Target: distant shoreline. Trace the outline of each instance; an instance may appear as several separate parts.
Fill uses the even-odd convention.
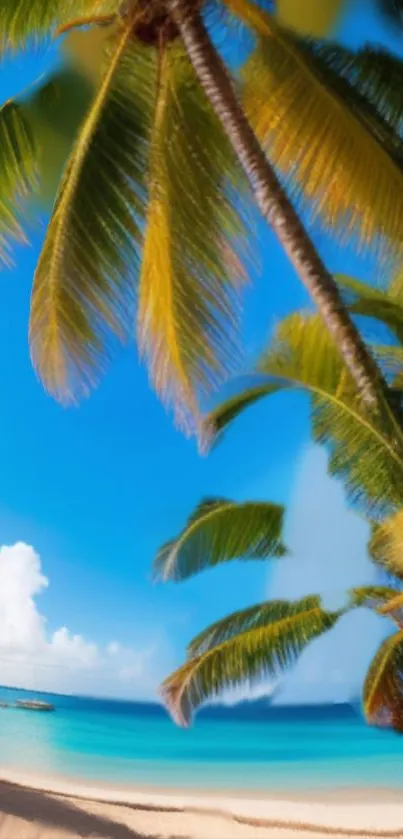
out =
[[[0,835],[2,814],[10,818],[10,797],[16,802],[16,817],[26,813],[33,799],[37,810],[57,809],[72,810],[87,819],[95,812],[108,819],[113,814],[118,823],[130,824],[131,830],[146,828],[149,836],[177,836],[198,837],[204,833],[217,839],[228,839],[228,822],[231,822],[231,839],[239,839],[299,836],[311,837],[326,836],[403,837],[403,791],[385,789],[333,790],[328,792],[308,793],[287,791],[273,795],[206,792],[197,794],[176,790],[143,789],[111,784],[106,785],[56,777],[43,777],[0,767]]]

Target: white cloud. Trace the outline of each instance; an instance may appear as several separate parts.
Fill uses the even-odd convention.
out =
[[[155,635],[148,643],[140,642],[136,648],[126,647],[114,640],[102,648],[98,644],[70,631],[67,627],[62,627],[51,633],[47,630],[46,619],[38,610],[37,597],[50,584],[42,572],[40,558],[31,545],[20,542],[10,546],[0,547],[0,680],[2,684],[40,690],[133,698],[152,697],[155,693],[159,683],[173,665],[171,651],[162,632]]]
[[[345,602],[345,593],[348,588],[377,581],[377,571],[367,556],[368,525],[347,507],[341,484],[328,476],[326,452],[320,448],[311,446],[305,450],[298,468],[296,483],[289,507],[285,539],[293,555],[277,563],[269,579],[268,594],[270,598],[297,598],[310,594],[321,594],[325,607],[336,608]],[[358,696],[369,661],[385,633],[385,622],[368,611],[358,610],[343,618],[334,629],[314,642],[304,653],[290,675],[286,676],[278,702],[341,701]]]

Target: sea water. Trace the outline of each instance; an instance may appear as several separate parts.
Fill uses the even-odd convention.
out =
[[[53,703],[56,709],[54,714],[9,708],[0,708],[0,769],[9,769],[46,776],[57,775],[72,779],[146,787],[257,791],[372,787],[403,787],[403,738],[391,732],[368,727],[360,714],[352,709],[313,709],[257,710],[210,711],[197,717],[191,728],[184,730],[175,726],[163,709],[156,705],[37,694],[28,695]],[[0,698],[10,702],[29,696],[24,692],[0,688]]]

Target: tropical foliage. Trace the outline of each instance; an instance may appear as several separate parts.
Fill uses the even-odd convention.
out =
[[[401,677],[403,649],[403,597],[398,579],[395,586],[365,586],[349,591],[346,604],[337,611],[326,610],[317,594],[294,601],[267,601],[234,613],[208,627],[189,643],[186,662],[165,681],[162,687],[162,695],[174,719],[182,726],[188,725],[194,710],[205,701],[221,694],[225,689],[267,678],[276,679],[293,664],[311,641],[328,631],[351,609],[366,607],[392,620],[399,629],[383,642],[369,668],[363,691],[364,709],[369,722],[390,726],[403,732],[403,683]],[[270,504],[256,503],[238,504],[214,498],[199,506],[179,536],[162,548],[156,560],[155,569],[157,576],[166,580],[182,580],[207,568],[232,559],[260,559],[278,554],[279,525],[284,511]],[[220,513],[224,506],[231,509],[230,519]],[[208,510],[217,510],[217,514],[210,518]],[[191,530],[197,521],[197,537]]]
[[[325,611],[317,595],[295,602],[267,602],[231,615],[209,627],[190,643],[186,663],[168,678],[162,688],[164,698],[175,719],[182,724],[188,724],[194,709],[226,688],[268,676],[276,677],[292,664],[308,643],[329,629],[351,609],[366,607],[391,620],[399,630],[383,642],[368,671],[363,692],[364,709],[369,721],[403,730],[403,683],[401,679],[403,648],[403,536],[403,461],[385,433],[378,416],[364,407],[336,348],[317,315],[296,313],[281,322],[246,386],[211,413],[207,422],[208,434],[218,436],[245,409],[261,398],[290,390],[300,390],[308,396],[313,438],[328,448],[330,474],[342,478],[351,502],[372,522],[371,554],[374,561],[391,579],[391,586],[367,586],[349,591],[345,606],[336,612]],[[216,547],[224,541],[232,548],[225,553],[226,560],[246,554],[253,559],[253,521],[246,512],[244,504],[231,505],[231,523],[217,520],[205,529],[201,520],[197,535],[199,548],[193,553],[189,526],[158,555],[156,569],[161,578],[179,580],[214,564]],[[399,404],[403,359],[403,350],[399,342],[403,327],[402,282],[396,278],[389,291],[383,293],[348,277],[339,277],[347,305],[367,324],[378,320],[387,336],[385,343],[372,345]],[[254,541],[260,540],[262,533],[257,526]],[[179,557],[187,555],[186,566]],[[242,541],[246,532],[250,543]]]
[[[72,91],[61,85],[56,103],[46,82],[31,96],[7,103],[0,111],[3,162],[0,183],[0,251],[8,259],[10,238],[22,238],[29,194],[37,195],[38,183],[48,200],[58,190],[33,286],[30,331],[32,359],[47,389],[63,402],[72,401],[87,393],[102,372],[117,342],[129,339],[136,319],[139,350],[146,359],[154,385],[164,402],[174,407],[179,424],[192,431],[199,426],[200,403],[234,367],[238,354],[239,299],[245,280],[250,210],[246,179],[220,122],[206,98],[166,4],[121,3],[116,0],[66,0],[4,0],[0,21],[0,47],[4,50],[20,50],[32,37],[49,38],[65,32],[75,70],[86,82],[75,80]],[[234,73],[237,91],[258,137],[295,196],[303,196],[313,215],[342,236],[399,256],[403,187],[401,162],[402,64],[396,57],[369,48],[358,54],[336,46],[307,43],[295,34],[298,29],[315,36],[325,34],[340,14],[341,2],[278,0],[273,15],[244,0],[224,0],[228,38],[243,37],[245,27],[255,35],[256,47],[240,73]],[[204,16],[207,27],[215,25],[216,17]],[[46,118],[35,109],[47,106]],[[333,319],[341,316],[338,304]]]

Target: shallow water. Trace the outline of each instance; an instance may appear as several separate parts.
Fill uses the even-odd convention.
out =
[[[199,716],[189,730],[178,729],[159,707],[143,704],[43,695],[36,693],[35,697],[54,702],[56,713],[42,713],[8,708],[0,710],[0,766],[48,776],[54,774],[89,780],[146,786],[177,787],[192,789],[293,790],[372,787],[403,788],[403,738],[390,732],[368,728],[358,713],[327,709],[326,713],[288,709],[280,719],[262,718],[262,714],[225,718]],[[0,697],[8,701],[27,697],[25,693],[1,688]]]

